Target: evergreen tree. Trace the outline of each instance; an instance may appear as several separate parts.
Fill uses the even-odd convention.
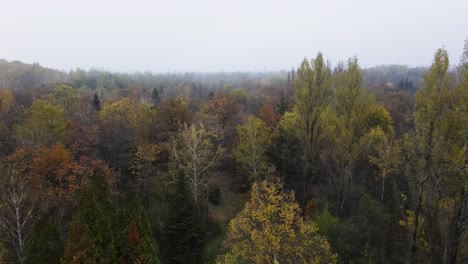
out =
[[[176,180],[175,191],[173,195],[172,205],[173,211],[170,217],[169,217],[167,226],[164,232],[164,239],[165,243],[164,254],[167,263],[201,263],[201,258],[200,253],[203,243],[203,231],[197,207],[194,202],[193,198],[186,183],[186,179],[181,175]]]
[[[35,221],[30,238],[27,241],[25,247],[26,263],[36,264],[37,263],[50,263],[48,264],[60,263],[60,258],[63,253],[63,244],[60,235],[59,231],[56,224],[52,222],[52,220],[49,216],[45,215]]]
[[[98,93],[95,93],[94,98],[92,103],[93,105],[93,109],[94,107],[95,111],[100,111],[101,109],[101,102],[97,94]]]
[[[128,185],[121,208],[118,214],[117,227],[118,233],[116,237],[116,243],[119,261],[121,263],[160,263],[158,256],[156,243],[153,238],[151,228],[147,218],[146,214],[139,198],[132,185]]]
[[[114,244],[114,235],[112,222],[113,218],[112,214],[113,210],[110,192],[104,177],[101,173],[95,172],[90,185],[84,188],[78,200],[78,207],[77,212],[69,227],[69,231],[68,240],[65,247],[65,252],[61,262],[64,263],[116,263],[116,252]]]

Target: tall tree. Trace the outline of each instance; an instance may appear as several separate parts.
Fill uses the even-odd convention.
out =
[[[460,81],[454,93],[455,105],[454,117],[456,117],[458,121],[457,131],[459,131],[457,139],[458,139],[459,152],[457,165],[456,167],[460,168],[455,184],[457,187],[452,189],[455,198],[456,204],[454,211],[453,219],[450,223],[453,228],[450,244],[451,253],[450,254],[450,264],[456,264],[462,254],[462,240],[468,228],[468,210],[466,209],[468,205],[468,165],[467,161],[468,149],[468,126],[468,37],[465,41],[464,50],[459,69]]]
[[[284,190],[282,182],[279,178],[271,178],[260,182],[256,182],[252,187],[250,200],[242,211],[230,222],[225,243],[227,250],[226,254],[218,257],[217,263],[336,263],[336,255],[331,252],[329,242],[318,234],[314,223],[303,221],[300,208],[295,199],[293,193]]]
[[[414,114],[415,132],[414,140],[415,158],[415,174],[410,179],[410,184],[413,194],[411,216],[414,220],[410,226],[411,236],[411,243],[410,250],[412,263],[425,261],[426,254],[422,254],[437,242],[425,234],[426,227],[433,225],[437,227],[432,216],[441,216],[440,213],[445,212],[443,218],[450,219],[451,213],[440,207],[447,199],[450,195],[446,193],[454,179],[460,179],[459,175],[467,172],[452,170],[462,164],[454,163],[459,155],[466,157],[463,150],[466,146],[466,132],[460,132],[466,129],[458,119],[463,113],[454,114],[453,110],[459,108],[454,106],[451,85],[451,77],[448,71],[449,67],[449,60],[447,52],[440,48],[435,54],[433,63],[429,71],[424,78],[424,83],[416,95],[416,110]],[[442,247],[447,249],[449,238],[437,239]],[[447,224],[438,225],[440,231],[447,229]],[[457,186],[467,185],[458,180]],[[435,256],[437,251],[433,248],[430,252]],[[457,147],[458,143],[462,143],[461,147]],[[459,199],[460,204],[464,202]],[[445,208],[452,208],[452,205]],[[462,137],[465,141],[464,145]]]
[[[34,152],[25,148],[21,148],[7,158],[5,164],[1,164],[0,171],[0,229],[3,239],[15,254],[18,263],[24,263],[26,258],[25,253],[25,245],[31,230],[33,217],[40,199],[40,194],[37,188],[39,184],[32,175],[29,165],[33,158]]]
[[[386,133],[391,127],[391,119],[389,113],[382,107],[375,105],[371,97],[367,95],[362,86],[362,73],[356,58],[348,59],[347,66],[338,66],[334,76],[333,103],[324,113],[320,118],[327,124],[324,127],[324,140],[327,146],[322,154],[322,158],[329,174],[332,186],[336,188],[333,193],[336,204],[337,211],[341,214],[353,190],[353,184],[357,181],[354,177],[360,161],[367,160],[367,149],[368,143],[366,139],[369,132],[374,128],[379,127]]]
[[[312,180],[317,180],[318,174],[318,165],[320,149],[320,145],[319,141],[323,125],[321,121],[320,116],[329,103],[330,88],[332,84],[331,72],[325,63],[322,54],[318,53],[316,58],[312,62],[312,66],[305,58],[298,70],[294,83],[296,94],[296,100],[293,112],[297,113],[299,123],[298,136],[302,143],[303,149],[303,197],[304,203],[307,199],[306,192]]]

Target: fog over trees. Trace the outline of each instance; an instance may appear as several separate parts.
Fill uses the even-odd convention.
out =
[[[448,53],[454,46],[435,48],[420,58],[448,24],[455,27],[464,25],[454,1],[447,1],[445,8],[452,10],[453,15],[444,20],[437,16],[445,7],[432,4],[416,10],[404,6],[397,12],[385,3],[376,17],[354,12],[358,6],[345,2],[332,18],[323,19],[320,13],[329,14],[334,7],[323,4],[313,10],[295,3],[252,1],[250,9],[242,9],[245,1],[229,1],[230,11],[206,0],[199,4],[174,2],[158,5],[159,9],[145,9],[146,4],[136,1],[134,12],[119,4],[104,14],[72,4],[60,7],[62,20],[46,26],[55,16],[48,16],[50,1],[33,12],[26,8],[19,10],[12,4],[2,4],[6,11],[0,16],[2,41],[0,58],[0,263],[135,263],[321,263],[429,263],[460,264],[468,261],[468,37],[455,57]],[[105,66],[115,58],[115,68],[92,68],[60,56],[80,56],[87,53],[88,62],[102,59]],[[302,51],[314,39],[324,51],[307,54],[291,68],[287,61]],[[46,55],[45,65],[62,65],[61,70],[13,59],[34,58],[31,54]],[[87,24],[62,31],[58,40],[43,43],[41,37],[71,24]],[[422,14],[441,24],[430,32],[415,22]],[[146,67],[153,57],[160,72],[114,70]],[[383,34],[398,32],[399,17],[410,30],[384,41]],[[398,65],[406,45],[417,63]],[[37,19],[35,24],[11,23],[12,17],[30,17]],[[387,58],[390,64],[371,66],[373,56]],[[415,51],[412,42],[422,32],[427,35]],[[173,10],[191,14],[179,24]],[[344,47],[357,50],[354,57],[343,57]],[[183,72],[161,73],[178,63]],[[244,59],[246,71],[226,71],[237,67]],[[379,33],[364,34],[363,25]],[[330,52],[337,42],[342,46],[337,53]],[[225,67],[210,71],[206,69],[224,63]],[[257,12],[268,8],[268,13],[257,18]],[[342,42],[343,28],[347,33],[348,42]],[[293,15],[283,10],[286,6],[297,12]],[[445,31],[451,41],[456,31]],[[335,20],[338,15],[353,21]],[[92,22],[106,20],[110,26]],[[422,61],[432,61],[427,65],[416,66]],[[62,66],[77,63],[72,69]],[[47,51],[40,49],[49,42]]]

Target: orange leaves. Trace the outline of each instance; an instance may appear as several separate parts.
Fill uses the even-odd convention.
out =
[[[127,231],[128,241],[129,241],[134,244],[139,244],[143,242],[144,240],[141,234],[139,233],[137,225],[133,223],[132,223],[128,226]]]
[[[271,128],[275,127],[278,122],[279,122],[280,118],[280,117],[275,111],[273,107],[269,104],[264,104],[260,110],[259,115],[262,120]]]
[[[16,173],[28,178],[30,187],[40,194],[45,202],[44,204],[45,208],[74,204],[76,195],[79,189],[89,182],[89,177],[97,169],[101,170],[104,174],[109,183],[111,180],[111,172],[104,162],[86,157],[82,157],[77,161],[75,161],[73,155],[65,146],[60,144],[49,147],[40,147],[27,145],[20,148],[6,159],[6,164],[12,168]]]
[[[73,161],[73,158],[71,154],[62,144],[52,146],[51,148],[43,148],[40,152],[34,159],[31,165],[34,169],[35,173],[39,175],[49,176],[55,176],[55,181],[59,182],[63,180],[63,179],[67,173],[67,169]]]
[[[227,124],[233,117],[233,116],[237,114],[239,110],[239,104],[234,95],[227,93],[219,93],[214,96],[212,100],[210,100],[206,106],[206,112],[216,117],[220,125],[224,128]]]

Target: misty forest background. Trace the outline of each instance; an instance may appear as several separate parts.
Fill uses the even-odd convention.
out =
[[[468,41],[462,58],[450,59],[443,48],[435,52],[432,66],[414,68],[392,65],[361,69],[355,57],[331,67],[320,53],[290,71],[272,72],[135,74],[117,73],[100,70],[76,70],[65,72],[19,62],[0,60],[0,263],[458,263],[468,263],[468,194],[467,157],[468,127]]]

